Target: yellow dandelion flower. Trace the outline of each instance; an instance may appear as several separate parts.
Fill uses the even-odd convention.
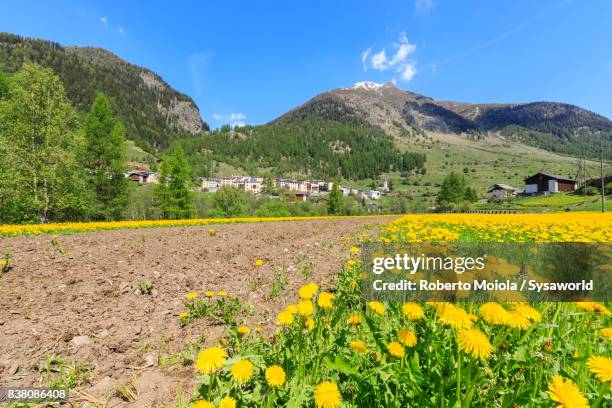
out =
[[[576,307],[589,312],[593,312],[594,310],[594,305],[597,303],[593,302],[575,302]]]
[[[305,322],[304,321],[306,328],[310,331],[312,331],[314,329],[315,325],[315,321],[312,317],[308,316],[310,317],[306,317]]]
[[[406,346],[411,347],[412,347],[416,344],[417,340],[416,335],[410,330],[400,330],[398,333],[398,338],[400,342],[401,343]]]
[[[317,408],[335,408],[339,407],[342,401],[341,395],[339,390],[336,384],[330,381],[323,381],[315,387],[314,393],[314,397],[315,403]]]
[[[422,307],[418,304],[414,302],[407,302],[403,304],[402,309],[403,313],[407,319],[412,320],[421,320],[424,316],[424,311]]]
[[[557,408],[588,408],[589,406],[587,399],[582,394],[577,386],[574,382],[559,375],[555,375],[552,379],[548,386],[548,391],[550,399],[558,403]]]
[[[608,383],[612,384],[612,359],[602,356],[593,356],[588,359],[587,364],[589,369],[600,381],[604,383]]]
[[[7,263],[8,262],[4,259],[0,259],[0,266],[6,265]]]
[[[364,353],[368,351],[367,347],[365,343],[361,341],[352,341],[350,344],[351,349],[355,351],[360,353]]]
[[[262,259],[256,259],[255,261],[255,265],[256,267],[260,267],[263,266],[264,262],[264,260]]]
[[[237,403],[235,399],[234,398],[230,396],[226,396],[220,400],[219,407],[220,408],[236,408]]]
[[[383,303],[376,301],[372,301],[368,303],[368,307],[374,312],[377,314],[383,314],[385,310],[385,307]]]
[[[357,261],[353,259],[348,259],[350,260],[347,260],[346,264],[348,267],[352,267],[356,265],[357,263]]]
[[[197,400],[190,405],[190,408],[215,408],[214,404],[208,401],[202,400]]]
[[[189,315],[190,314],[186,311],[184,311],[179,314],[179,318],[187,318]]]
[[[185,298],[192,300],[198,298],[198,294],[195,292],[190,292],[185,295]]]
[[[327,292],[322,292],[319,296],[317,300],[317,303],[320,308],[324,309],[328,309],[332,308],[332,304],[334,299],[335,299],[335,295],[331,293]]]
[[[285,384],[286,378],[286,374],[284,370],[281,366],[277,365],[273,365],[265,369],[265,377],[267,382],[269,386],[274,387],[280,387]]]
[[[509,313],[503,306],[498,303],[494,302],[488,302],[481,305],[479,309],[480,314],[484,320],[486,322],[493,325],[502,325],[506,324],[509,318]]]
[[[296,314],[297,312],[297,306],[293,304],[291,304],[286,307],[286,311],[292,314]]]
[[[212,297],[216,294],[212,291],[206,291],[205,294],[208,297]]]
[[[298,303],[297,307],[297,311],[299,315],[304,316],[308,316],[313,314],[314,312],[314,308],[313,303],[309,300],[300,300]]]
[[[522,315],[518,313],[513,311],[508,314],[507,322],[506,320],[505,324],[509,327],[524,330],[525,330],[531,326],[531,322],[527,318]]]
[[[218,296],[222,297],[226,297],[227,296],[227,292],[225,291],[220,291],[219,293],[218,291]]]
[[[237,332],[242,335],[245,335],[249,333],[250,332],[250,328],[246,326],[241,326],[237,328]]]
[[[261,333],[263,329],[262,328],[258,326],[259,327],[255,327],[255,332],[257,333]]]
[[[357,325],[362,323],[362,319],[361,315],[357,314],[353,314],[348,320],[348,324],[353,325]]]
[[[277,324],[280,325],[290,325],[294,320],[294,315],[290,312],[286,310],[278,314],[277,319]]]
[[[526,318],[534,322],[540,322],[541,320],[541,314],[534,308],[526,304],[520,304],[516,305],[513,309],[513,311]]]
[[[608,327],[610,328],[605,328],[601,330],[601,334],[604,338],[605,337],[609,339],[612,339],[612,327]]]
[[[354,246],[350,248],[350,254],[353,255],[358,255],[360,252],[360,248],[355,246]]]
[[[450,304],[444,304],[443,306],[439,307],[438,311],[439,315],[439,321],[443,323],[452,327],[453,329],[458,330],[472,327],[473,323],[473,316],[471,315],[461,308]]]
[[[603,315],[607,316],[611,316],[612,314],[606,307],[606,306],[602,304],[597,303],[592,307],[594,308],[594,312],[603,314]]]
[[[198,356],[196,360],[195,366],[200,372],[204,374],[208,374],[216,370],[225,364],[227,360],[227,354],[225,350],[221,348],[217,347],[213,347],[204,349]]]
[[[464,352],[470,354],[474,357],[489,358],[493,351],[493,347],[490,343],[488,337],[480,330],[476,328],[462,329],[458,335],[457,340],[459,348]]]
[[[254,371],[254,365],[248,360],[239,360],[231,366],[231,372],[235,380],[239,383],[243,383],[248,381],[252,378]]]
[[[315,283],[309,283],[299,288],[298,293],[298,294],[301,299],[308,300],[312,298],[317,292],[319,288]]]
[[[584,310],[588,312],[600,313],[605,315],[609,317],[612,313],[602,304],[594,302],[575,302],[575,305],[579,308]]]
[[[391,356],[398,357],[400,358],[405,356],[405,352],[404,348],[400,343],[396,342],[389,342],[387,345],[387,350]]]

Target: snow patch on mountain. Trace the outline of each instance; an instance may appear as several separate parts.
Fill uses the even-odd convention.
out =
[[[362,81],[354,84],[350,89],[358,89],[371,90],[375,90],[379,89],[383,87],[383,84],[378,83],[370,81]]]

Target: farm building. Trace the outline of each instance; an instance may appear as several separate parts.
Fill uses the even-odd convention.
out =
[[[304,202],[307,201],[308,197],[308,192],[302,191],[297,191],[299,192],[295,192],[294,199],[296,201],[300,201]]]
[[[525,185],[524,192],[527,194],[542,194],[562,192],[570,192],[576,190],[576,181],[568,177],[562,176],[541,172],[536,174],[525,179]]]
[[[157,184],[158,182],[157,177],[157,173],[150,172],[145,170],[138,170],[134,171],[131,171],[125,174],[125,177],[129,178],[130,180],[138,182],[140,184]]]
[[[520,190],[509,185],[503,184],[495,184],[491,189],[487,191],[487,196],[491,198],[495,197],[496,198],[511,197],[516,195]]]

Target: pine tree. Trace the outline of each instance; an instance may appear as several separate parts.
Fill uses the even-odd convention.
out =
[[[161,217],[165,219],[181,219],[190,218],[194,215],[194,210],[192,202],[192,194],[190,190],[191,182],[191,170],[183,150],[180,146],[175,149],[170,157],[164,158],[161,165],[161,172],[158,185],[155,186],[154,196],[156,203],[156,207],[159,212]]]
[[[170,171],[169,162],[169,158],[164,157],[160,166],[160,174],[158,180],[158,184],[155,185],[153,197],[155,204],[154,208],[158,212],[161,219],[168,219],[171,200],[169,190]]]
[[[84,166],[90,178],[90,185],[95,195],[92,213],[92,218],[100,220],[116,220],[121,218],[128,202],[128,180],[123,176],[124,164],[126,157],[126,150],[125,131],[121,123],[113,117],[110,100],[100,92],[96,97],[89,114],[85,116],[84,127],[86,144],[83,160]]]
[[[339,188],[339,184],[336,182],[334,182],[328,199],[327,206],[328,214],[333,215],[337,215],[341,213],[342,209],[342,197],[343,199],[342,193]]]
[[[169,211],[170,218],[174,218],[178,219],[189,218],[193,217],[192,195],[190,188],[192,183],[190,167],[185,157],[183,149],[179,147],[175,149],[170,162],[170,170],[169,191],[171,199],[171,205]]]
[[[442,184],[436,201],[439,208],[442,210],[450,209],[454,205],[459,205],[465,200],[466,186],[466,182],[464,176],[454,172],[452,172],[446,176]]]

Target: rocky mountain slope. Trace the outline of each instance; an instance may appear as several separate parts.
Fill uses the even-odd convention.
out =
[[[157,74],[145,68],[126,62],[115,55],[103,49],[90,47],[66,47],[53,42],[26,38],[0,32],[0,70],[10,73],[16,71],[26,61],[34,62],[50,68],[61,78],[71,103],[81,112],[88,111],[96,93],[101,90],[112,99],[117,114],[125,125],[129,138],[145,149],[151,151],[166,147],[172,138],[197,134],[208,130],[208,126],[200,116],[198,107],[190,97],[177,91],[171,87]]]
[[[588,157],[598,154],[592,146],[601,131],[607,144],[612,140],[612,122],[603,116],[572,105],[554,102],[540,102],[516,104],[474,104],[435,100],[419,94],[399,89],[393,83],[381,84],[370,82],[359,82],[351,87],[335,89],[316,96],[304,104],[276,119],[271,123],[289,123],[315,117],[355,123],[365,123],[380,127],[387,133],[396,137],[419,135],[429,132],[453,134],[468,134],[481,137],[491,132],[500,133],[512,140],[561,153],[575,155],[585,152]]]

